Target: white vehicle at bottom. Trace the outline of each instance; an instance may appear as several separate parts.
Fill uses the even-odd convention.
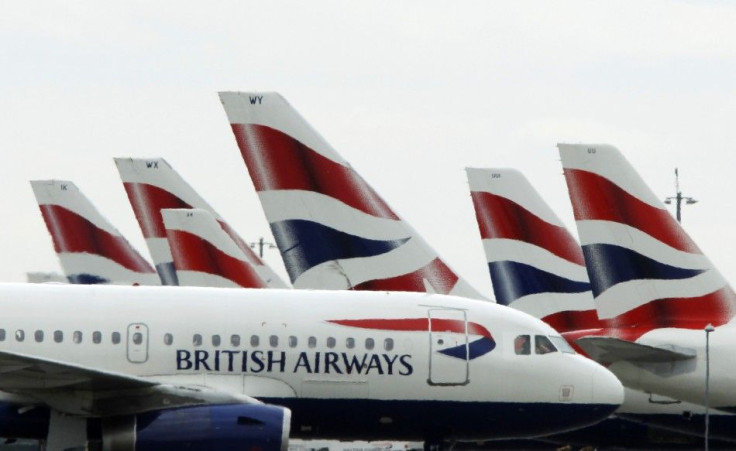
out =
[[[602,366],[573,352],[553,329],[529,315],[495,304],[447,296],[416,293],[311,291],[157,287],[135,287],[9,284],[0,286],[0,436],[45,439],[48,449],[63,449],[91,440],[101,440],[105,450],[154,449],[226,450],[257,446],[264,450],[287,448],[288,437],[360,440],[420,440],[430,444],[459,440],[483,440],[544,435],[585,426],[607,417],[623,400],[623,388],[616,378]]]

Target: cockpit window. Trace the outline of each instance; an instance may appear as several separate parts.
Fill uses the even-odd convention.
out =
[[[514,340],[514,350],[517,355],[529,355],[531,348],[531,342],[530,335],[518,335]]]
[[[560,336],[549,336],[549,338],[559,351],[565,353],[575,354],[576,352],[564,338]]]
[[[539,335],[535,335],[535,354],[545,354],[550,353],[558,351],[547,336]]]

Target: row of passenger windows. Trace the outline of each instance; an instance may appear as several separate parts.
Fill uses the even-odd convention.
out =
[[[76,344],[82,343],[84,338],[83,331],[73,331],[71,335],[71,341]],[[101,331],[93,331],[91,335],[92,344],[100,344],[104,338]],[[241,335],[234,334],[229,337],[229,345],[238,348],[241,344]],[[44,330],[37,330],[33,332],[33,341],[40,343],[46,339]],[[26,331],[19,329],[13,333],[16,342],[22,342],[26,341]],[[62,343],[65,337],[63,331],[57,330],[51,334],[54,342]],[[203,345],[204,339],[201,334],[193,334],[192,339],[192,345],[198,347]],[[260,347],[261,339],[260,335],[251,335],[249,339],[250,347]],[[210,335],[210,343],[215,347],[221,346],[223,340],[220,335]],[[279,336],[271,334],[268,338],[268,345],[274,348],[279,346]],[[394,347],[394,339],[386,338],[383,342],[383,350],[392,351]],[[373,350],[376,346],[375,340],[371,338],[366,338],[363,345],[366,350]],[[122,341],[120,332],[112,332],[110,338],[111,344],[118,344]],[[356,338],[349,337],[345,339],[344,346],[349,349],[356,348]],[[141,344],[143,340],[143,333],[135,332],[131,338],[134,344]],[[170,333],[166,333],[163,338],[164,344],[171,346],[174,342],[174,336]],[[290,335],[287,339],[287,343],[290,348],[295,348],[298,344],[298,338]],[[325,342],[327,348],[335,348],[337,344],[337,339],[333,337],[328,337]],[[311,335],[307,340],[307,347],[316,348],[318,339]],[[5,341],[7,337],[6,329],[0,329],[0,342]]]
[[[229,344],[233,347],[239,347],[241,344],[241,335],[234,334],[229,336]],[[204,337],[200,334],[194,334],[192,337],[192,345],[196,347],[202,346],[204,342]],[[275,348],[279,346],[279,336],[271,334],[268,338],[268,346]],[[258,347],[261,343],[261,337],[258,335],[250,335],[249,342],[251,347]],[[393,350],[395,341],[391,338],[386,338],[383,342],[383,349],[387,351]],[[375,349],[376,345],[374,338],[366,338],[363,344],[365,349],[370,350]],[[215,347],[219,347],[223,341],[220,335],[212,335],[209,342]],[[344,346],[349,349],[356,348],[356,339],[351,337],[345,339]],[[298,338],[295,336],[289,336],[286,341],[290,348],[295,348],[298,344]],[[327,348],[335,348],[337,345],[337,339],[333,337],[328,337],[325,342]],[[312,336],[307,338],[307,346],[310,348],[315,348],[318,341],[316,337]],[[168,333],[164,335],[164,342],[167,346],[173,344],[174,338],[172,334]]]
[[[83,331],[74,331],[72,334],[72,342],[77,344],[82,343],[84,336]],[[13,334],[16,342],[24,342],[26,339],[26,334],[24,330],[18,329]],[[52,334],[53,341],[57,343],[62,343],[64,340],[64,332],[60,330],[56,330]],[[43,330],[35,330],[32,335],[35,342],[43,342],[45,339],[45,334]],[[103,338],[102,332],[98,331],[94,331],[91,335],[93,343],[98,344],[102,342]],[[113,344],[119,344],[121,341],[121,334],[118,332],[112,332],[110,339]],[[7,333],[5,329],[0,329],[0,342],[5,341]],[[143,337],[141,333],[136,333],[133,338],[138,340],[138,343],[142,342]]]

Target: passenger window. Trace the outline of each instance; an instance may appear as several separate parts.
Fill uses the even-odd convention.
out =
[[[198,347],[202,345],[202,336],[199,334],[194,334],[193,336],[192,343],[193,341],[193,346]]]
[[[269,338],[269,343],[271,347],[277,347],[278,345],[278,336],[274,335],[271,335]]]
[[[308,339],[308,346],[309,348],[313,348],[316,347],[317,343],[317,341],[316,337],[312,336],[311,335]]]
[[[53,336],[54,342],[59,343],[61,343],[63,340],[63,332],[59,330],[55,330]]]
[[[354,348],[355,344],[355,339],[351,337],[350,337],[346,339],[346,346],[349,350],[350,349]]]
[[[34,338],[36,342],[43,342],[44,336],[44,332],[41,330],[36,330],[34,334]]]
[[[293,348],[297,346],[297,341],[298,343],[297,337],[293,336],[290,336],[288,340],[289,347]]]
[[[25,335],[23,330],[16,330],[15,335],[16,341],[21,342],[25,341],[24,340]]]
[[[239,335],[233,334],[235,335],[231,335],[230,340],[231,346],[235,347],[239,347],[241,342],[240,337]]]
[[[133,344],[138,345],[142,344],[143,340],[143,334],[139,332],[135,332],[132,338]]]
[[[121,336],[119,332],[113,332],[111,335],[111,342],[114,344],[119,344],[121,341]]]
[[[514,343],[514,350],[517,355],[529,355],[531,347],[530,339],[530,335],[520,335],[515,338]]]
[[[394,342],[392,338],[386,338],[384,342],[384,348],[386,351],[390,351],[393,350],[394,344]]]
[[[535,335],[535,354],[545,354],[549,353],[556,352],[556,348],[549,339],[548,337],[541,335]]]
[[[328,348],[334,348],[336,344],[336,339],[333,337],[328,337],[326,343]]]
[[[367,350],[371,350],[374,348],[375,344],[374,339],[372,338],[367,338],[365,341],[365,347]]]
[[[5,341],[6,336],[6,332],[5,329],[0,329],[0,341]]]
[[[211,340],[213,346],[215,347],[219,347],[221,343],[221,340],[220,335],[212,335]]]
[[[165,345],[172,345],[173,343],[173,335],[170,333],[166,333],[163,340]]]
[[[83,335],[81,331],[74,331],[73,334],[73,342],[76,344],[80,344],[82,341]]]
[[[99,331],[94,331],[92,335],[92,340],[94,344],[100,344],[102,340],[102,333]]]
[[[252,347],[258,347],[259,345],[259,336],[255,335],[252,335],[250,339],[250,343]]]

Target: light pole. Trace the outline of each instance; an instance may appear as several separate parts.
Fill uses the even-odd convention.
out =
[[[705,349],[706,357],[706,369],[705,392],[705,432],[704,436],[705,444],[705,451],[709,451],[709,380],[710,372],[709,368],[710,364],[709,351],[709,334],[715,330],[713,325],[709,323],[704,330],[706,334],[706,345]]]
[[[691,197],[686,197],[682,196],[682,192],[680,191],[678,170],[679,169],[675,168],[675,179],[676,195],[666,197],[664,201],[665,204],[671,204],[672,200],[675,200],[676,206],[676,218],[678,222],[681,222],[681,207],[683,199],[688,205],[697,203],[697,200]]]
[[[266,242],[262,236],[257,242],[253,242],[249,243],[249,244],[251,248],[255,248],[257,246],[259,250],[259,256],[262,260],[263,254],[264,246],[266,246],[270,249],[274,248],[277,246],[275,244],[270,242]]]

